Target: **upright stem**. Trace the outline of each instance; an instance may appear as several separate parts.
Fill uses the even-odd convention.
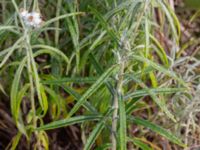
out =
[[[38,4],[38,0],[34,0],[33,5],[33,11],[38,11],[39,9]]]
[[[6,10],[6,6],[7,4],[5,0],[4,0],[1,2],[2,8],[2,12],[5,12]],[[7,13],[3,13],[2,15],[2,19],[4,23],[6,18],[5,14]]]
[[[27,30],[25,32],[26,45],[27,51],[27,57],[28,57],[27,61],[28,75],[30,83],[30,90],[31,94],[30,95],[31,103],[31,107],[33,115],[33,125],[34,129],[36,126],[36,112],[35,107],[34,92],[35,92],[34,89],[33,73],[32,69],[33,70],[31,63],[32,65],[31,54],[32,53],[30,48],[28,47],[30,47],[30,43],[29,34]]]
[[[120,101],[119,97],[122,93],[123,79],[123,75],[125,66],[125,62],[121,62],[120,65],[120,70],[117,76],[117,79],[116,92],[114,96],[113,106],[114,112],[113,110],[112,123],[112,132],[111,136],[112,144],[112,150],[116,150],[117,148],[117,142],[116,137],[117,127],[118,115],[119,103],[119,99]]]
[[[58,19],[55,23],[56,30],[55,31],[55,42],[56,48],[58,46],[59,40],[59,34],[60,30],[59,32],[60,21]],[[62,0],[58,0],[57,5],[56,13],[56,17],[59,17],[61,9],[62,4]]]

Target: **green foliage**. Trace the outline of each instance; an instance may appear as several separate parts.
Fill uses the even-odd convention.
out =
[[[141,125],[148,128],[157,133],[165,137],[171,141],[172,142],[184,147],[186,147],[186,145],[185,145],[181,142],[179,138],[178,138],[168,131],[159,126],[152,123],[146,120],[144,120],[140,118],[135,118],[131,117],[130,120],[139,125]]]
[[[106,1],[102,0],[91,1],[87,0],[82,1],[74,0],[62,0],[52,1],[48,0],[43,3],[36,0],[32,0],[33,4],[29,4],[26,0],[20,1],[16,0],[12,0],[12,3],[5,4],[11,8],[2,13],[7,16],[3,21],[4,25],[0,26],[0,36],[6,38],[1,38],[0,65],[0,71],[2,78],[9,81],[10,86],[4,91],[5,85],[0,85],[0,90],[9,95],[11,111],[12,116],[18,129],[18,134],[13,138],[11,150],[16,148],[21,136],[25,135],[29,144],[34,142],[36,149],[44,148],[48,149],[49,142],[47,134],[48,130],[67,127],[77,124],[83,127],[80,132],[85,131],[90,134],[85,135],[84,149],[105,149],[109,147],[123,150],[127,150],[127,144],[131,141],[134,147],[140,148],[144,150],[151,149],[148,145],[139,140],[128,132],[133,124],[148,128],[172,142],[180,146],[186,147],[176,135],[149,121],[137,117],[133,117],[141,108],[150,106],[150,102],[157,106],[170,119],[175,122],[176,119],[172,111],[167,105],[168,98],[174,93],[185,93],[187,86],[183,79],[173,70],[173,63],[175,60],[176,50],[172,50],[172,54],[168,54],[160,41],[157,37],[155,32],[164,32],[161,24],[157,23],[153,23],[156,16],[153,9],[158,10],[162,15],[166,25],[167,31],[166,35],[178,48],[180,36],[180,24],[175,14],[166,1],[157,0],[152,1],[146,0],[121,0],[123,1],[110,0]],[[31,10],[37,8],[47,16],[44,22],[39,28],[32,28],[25,25],[20,15],[20,8],[25,8]],[[11,82],[8,76],[14,77]],[[151,113],[149,108],[144,109]],[[35,135],[36,142],[32,139]],[[102,142],[97,142],[100,137]],[[25,102],[26,106],[22,107]]]

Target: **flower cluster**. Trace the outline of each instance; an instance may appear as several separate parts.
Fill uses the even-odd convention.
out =
[[[42,25],[43,21],[41,17],[41,14],[37,12],[33,11],[34,12],[28,12],[28,11],[23,9],[23,10],[20,11],[20,16],[23,20],[26,26],[31,27],[38,28]]]

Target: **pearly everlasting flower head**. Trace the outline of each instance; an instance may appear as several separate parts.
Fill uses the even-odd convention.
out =
[[[27,15],[28,13],[28,11],[24,9],[21,9],[20,12],[20,17],[24,19]]]
[[[25,10],[21,10],[23,11],[20,11],[20,16],[24,22],[27,27],[31,27],[38,28],[42,25],[43,21],[41,17],[41,14],[38,12],[32,11],[34,12],[29,12]]]

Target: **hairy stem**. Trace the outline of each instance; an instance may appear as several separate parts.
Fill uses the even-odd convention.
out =
[[[56,47],[58,47],[59,39],[59,34],[60,30],[59,32],[60,21],[58,19],[55,23],[56,30],[55,31],[55,43]],[[62,0],[58,0],[57,5],[56,13],[56,17],[59,17],[60,15],[62,3]]]
[[[26,29],[25,34],[26,40],[27,56],[28,57],[27,62],[28,74],[30,85],[30,90],[31,94],[30,92],[31,107],[33,115],[33,126],[35,129],[36,125],[36,111],[35,107],[34,92],[35,92],[34,89],[34,83],[32,67],[31,52],[32,54],[30,47],[30,39],[28,31]]]
[[[117,79],[116,92],[114,96],[113,106],[114,112],[113,110],[112,123],[112,132],[111,136],[112,144],[112,150],[116,150],[117,148],[117,142],[116,137],[117,127],[118,117],[119,101],[119,99],[120,101],[119,96],[122,95],[123,91],[122,93],[123,80],[123,76],[125,64],[124,62],[121,62],[120,66],[120,70],[117,76]]]

